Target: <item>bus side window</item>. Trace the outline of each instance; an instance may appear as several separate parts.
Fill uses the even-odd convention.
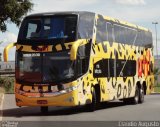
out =
[[[107,25],[108,40],[109,42],[113,42],[113,29],[111,28],[113,28],[111,23],[106,23]]]
[[[115,42],[119,42],[120,31],[119,26],[115,25],[114,26],[114,30]]]
[[[127,44],[134,45],[135,45],[135,39],[137,39],[136,36],[137,31],[136,30],[127,28],[126,31],[126,40]]]
[[[91,48],[89,48],[91,45],[91,43],[88,43],[88,44],[81,46],[78,48],[77,57],[77,75],[79,76],[85,74],[87,71],[89,66],[89,62],[90,50],[89,49]]]
[[[96,43],[102,43],[103,41],[107,41],[108,40],[107,33],[107,28],[106,21],[101,17],[103,16],[99,16],[99,17],[97,21],[97,26],[96,39]]]
[[[126,28],[118,25],[114,25],[114,29],[115,41],[119,43],[124,43],[125,45],[126,41],[125,34],[126,34],[125,30]]]
[[[137,46],[151,47],[153,46],[152,43],[152,34],[149,32],[144,31],[140,30],[139,32],[138,30],[138,34],[137,39],[135,43]]]
[[[143,40],[143,38],[142,31],[138,31],[137,39],[135,43],[136,46],[142,46]]]
[[[88,67],[87,62],[88,60],[84,57],[78,56],[77,59],[77,75],[80,76],[87,72]]]
[[[78,38],[80,39],[91,39],[93,35],[93,27],[95,18],[95,14],[94,13],[92,14],[83,13],[79,16],[78,29],[77,28],[78,32],[77,30]]]

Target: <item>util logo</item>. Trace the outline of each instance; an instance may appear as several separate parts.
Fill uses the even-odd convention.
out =
[[[144,74],[144,76],[148,76],[150,69],[150,62],[151,56],[150,51],[147,51],[145,57],[144,55],[140,58],[138,60],[138,76],[141,77],[142,77],[142,74]]]

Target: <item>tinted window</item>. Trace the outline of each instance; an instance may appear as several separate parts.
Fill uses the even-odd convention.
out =
[[[137,39],[135,44],[141,46],[142,46],[143,42],[143,31],[138,31]]]
[[[113,42],[113,29],[111,28],[113,28],[111,23],[107,23],[107,27],[108,39],[109,42]]]
[[[140,30],[137,30],[137,32],[135,30],[129,31],[128,32],[128,36],[130,39],[131,41],[132,39],[131,44],[138,46],[148,47],[152,47],[152,36],[151,32],[144,31]],[[135,43],[134,41],[135,39]]]
[[[121,43],[127,44],[134,45],[134,42],[136,38],[136,30],[122,26],[116,25],[114,25],[114,31],[115,41]]]
[[[126,37],[127,35],[126,28],[118,25],[114,25],[114,29],[115,41],[121,43],[126,43],[127,42]]]
[[[27,18],[23,21],[21,29],[19,35],[19,39],[26,39],[30,40],[34,39],[38,40],[39,39],[65,39],[70,41],[74,41],[76,39],[77,21],[77,16],[75,15],[71,15],[66,16],[57,16],[47,17]]]
[[[29,53],[17,52],[16,55],[18,61],[16,61],[16,79],[20,81],[33,82],[60,82],[65,80],[66,81],[69,79],[73,78],[75,74],[74,73],[74,62],[71,61],[69,56],[68,53],[69,52],[51,53]]]
[[[125,29],[126,33],[125,35],[126,39],[126,44],[129,44],[134,45],[135,43],[136,38],[137,34],[136,36],[137,32],[137,31],[133,29],[129,28],[127,28]]]
[[[147,47],[152,47],[152,36],[151,32],[145,32],[144,37],[145,35],[145,39],[144,42],[145,42],[144,46]]]
[[[78,33],[78,38],[83,39],[85,39],[92,38],[93,32],[93,28],[94,24],[95,14],[93,13],[81,13],[79,18]]]
[[[115,59],[103,59],[99,61],[94,64],[94,74],[93,72],[94,77],[112,77],[117,76],[115,77],[120,77],[135,76],[136,74],[136,61],[132,60],[127,60],[129,61],[123,60],[121,60],[117,59],[115,64]]]
[[[102,16],[99,16],[98,20],[97,21],[97,30],[96,37],[96,41],[99,42],[107,41],[108,40],[107,35],[107,24],[105,20],[104,20]]]

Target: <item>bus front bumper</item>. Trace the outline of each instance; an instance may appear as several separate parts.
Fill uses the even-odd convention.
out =
[[[16,103],[17,106],[74,106],[78,105],[78,91],[77,89],[72,91],[71,92],[58,94],[59,95],[53,95],[53,93],[46,93],[48,94],[43,93],[43,97],[42,98],[42,94],[40,98],[39,93],[35,94],[31,93],[27,95],[28,94],[23,95],[25,94],[16,93],[15,95]],[[34,95],[38,95],[37,97]]]

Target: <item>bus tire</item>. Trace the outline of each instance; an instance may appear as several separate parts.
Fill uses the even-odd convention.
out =
[[[132,98],[131,99],[131,103],[134,104],[138,104],[139,103],[139,99],[140,95],[139,96],[140,92],[140,87],[139,89],[138,85],[136,85],[135,94],[136,95]]]
[[[87,111],[91,112],[95,111],[95,110],[97,106],[97,101],[96,92],[94,88],[93,87],[92,96],[92,102],[91,103],[86,105],[87,107]]]
[[[41,113],[47,113],[48,111],[48,106],[41,106]]]
[[[143,103],[144,101],[144,87],[142,85],[139,91],[139,103]]]

